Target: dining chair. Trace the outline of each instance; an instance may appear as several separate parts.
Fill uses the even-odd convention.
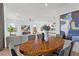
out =
[[[71,42],[71,44],[67,47],[63,49],[60,49],[57,53],[57,51],[51,54],[53,56],[70,56],[71,54],[74,43],[75,42]]]
[[[12,56],[18,56],[16,52],[16,48],[14,42],[11,42],[9,45],[9,49],[11,52]]]
[[[70,47],[71,46],[69,46],[64,49],[60,49],[62,50],[58,53],[59,52],[55,52],[51,55],[56,56],[68,56],[69,55]]]
[[[78,52],[79,54],[79,42],[75,41],[73,45],[73,47],[71,51],[71,54],[69,55],[75,56],[79,56]]]
[[[15,50],[13,49],[11,49],[11,52],[12,56],[18,56]]]
[[[29,35],[28,38],[28,40],[34,40],[35,39],[35,35]]]
[[[42,39],[42,34],[38,34],[37,33],[38,39]]]
[[[58,50],[52,53],[52,55],[54,55],[58,56],[60,52],[62,49],[58,49]]]
[[[70,56],[75,43],[75,42],[72,41],[71,44],[70,53],[69,51],[69,56]]]
[[[68,56],[69,54],[70,48],[72,47],[69,46],[67,47],[66,48],[61,50],[58,56]]]
[[[59,56],[70,56],[73,48],[74,42],[70,42],[72,43],[67,47],[66,48],[61,50],[59,54]]]
[[[62,35],[58,34],[56,34],[57,39],[58,38],[62,38],[63,39]]]
[[[63,38],[64,40],[66,37],[65,32],[64,31],[60,31],[61,34],[60,34]]]

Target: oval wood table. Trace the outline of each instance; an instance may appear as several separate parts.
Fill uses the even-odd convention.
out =
[[[28,40],[28,41],[24,43],[19,46],[19,49],[22,54],[31,56],[40,55],[44,55],[57,51],[57,50],[62,48],[64,44],[64,39],[63,39],[59,37],[50,37],[48,40],[48,42],[42,41],[41,39],[37,40]]]

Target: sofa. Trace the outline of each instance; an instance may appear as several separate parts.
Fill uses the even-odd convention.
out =
[[[69,37],[74,41],[79,41],[79,30],[69,30],[68,34],[68,38]]]

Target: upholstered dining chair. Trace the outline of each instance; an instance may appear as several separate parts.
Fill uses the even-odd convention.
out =
[[[51,54],[48,55],[53,56],[70,56],[73,48],[74,42],[71,42],[70,45],[65,48],[60,50],[57,52],[57,51]]]
[[[64,31],[60,31],[61,34],[60,34],[63,38],[64,40],[66,38],[65,33]]]
[[[11,49],[11,52],[12,56],[18,56],[15,50],[13,49]]]
[[[66,48],[61,50],[59,54],[59,56],[70,56],[73,48],[74,42],[70,42],[72,43],[67,47]]]
[[[73,40],[71,43],[70,53],[69,51],[69,57],[71,54],[72,50],[74,47],[75,42]]]
[[[71,45],[70,45],[64,49],[61,50],[58,56],[69,56],[70,48],[71,50]]]
[[[38,39],[42,39],[42,34],[38,34],[37,33]]]
[[[28,40],[32,40],[35,39],[35,35],[29,35],[28,38]]]
[[[61,49],[57,50],[57,51],[52,53],[52,55],[57,55],[58,56],[62,49]]]
[[[9,45],[9,50],[11,51],[11,55],[14,56],[18,56],[16,52],[16,48],[14,42],[11,42]]]

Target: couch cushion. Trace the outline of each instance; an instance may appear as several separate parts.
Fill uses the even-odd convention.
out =
[[[79,42],[79,36],[72,36],[72,41],[76,41]]]

